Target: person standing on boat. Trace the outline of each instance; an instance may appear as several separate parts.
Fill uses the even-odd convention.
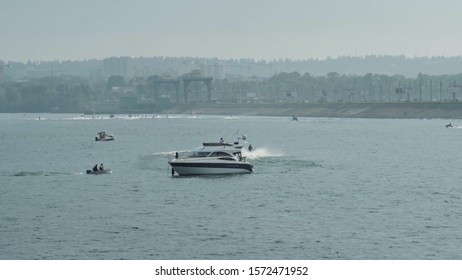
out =
[[[99,168],[99,170],[104,170],[103,164],[102,162]]]
[[[93,171],[98,171],[98,167],[96,163],[92,170]]]
[[[220,138],[220,143],[224,143],[224,139],[222,138]]]

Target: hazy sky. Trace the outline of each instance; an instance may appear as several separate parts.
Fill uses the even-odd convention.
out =
[[[0,0],[0,60],[9,61],[77,60],[115,56],[145,57],[160,56],[177,56],[270,59],[288,58],[298,59],[369,55],[446,56],[462,55],[462,1],[456,0],[283,0],[113,0]]]

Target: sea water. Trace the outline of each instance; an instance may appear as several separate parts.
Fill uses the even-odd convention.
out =
[[[301,118],[293,122],[290,117],[158,116],[90,116],[51,114],[0,114],[0,259],[462,259],[462,156],[462,130],[454,120]],[[243,153],[254,166],[255,172],[251,174],[226,176],[172,177],[167,161],[175,152],[197,148],[204,142],[218,141],[222,137],[229,142],[243,133],[255,150]],[[85,171],[100,163],[114,172],[106,175],[87,175]],[[116,141],[96,142],[94,138],[100,130],[116,135]],[[451,120],[455,128],[444,128]]]

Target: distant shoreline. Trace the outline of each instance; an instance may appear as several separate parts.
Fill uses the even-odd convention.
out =
[[[462,102],[424,102],[416,103],[398,102],[396,103],[282,103],[266,104],[244,103],[240,104],[232,103],[226,104],[222,103],[216,104],[209,103],[187,104],[174,104],[163,108],[138,110],[114,110],[108,111],[86,112],[83,114],[90,115],[115,114],[134,114],[181,115],[215,115],[238,116],[250,116],[309,117],[342,118],[383,118],[406,119],[462,119]],[[1,112],[4,113],[19,113],[23,114],[36,113],[41,112]],[[71,112],[56,111],[47,113],[80,113],[78,112]]]
[[[430,102],[426,103],[326,103],[322,104],[290,103],[266,104],[177,104],[165,109],[156,111],[157,114],[183,114],[206,115],[227,115],[238,116],[242,115],[251,116],[286,116],[309,117],[357,118],[401,118],[432,119],[436,118],[445,119],[462,119],[462,102]]]

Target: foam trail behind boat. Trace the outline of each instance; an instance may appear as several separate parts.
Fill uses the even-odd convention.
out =
[[[174,156],[177,151],[180,155],[187,153],[188,152],[190,152],[186,150],[184,151],[177,150],[175,151],[160,152],[156,152],[151,155],[157,156],[161,156],[170,157]]]
[[[271,151],[266,148],[255,148],[250,152],[246,150],[243,149],[242,151],[242,155],[246,157],[248,159],[255,159],[269,157],[279,157],[285,155],[281,152],[273,151]]]

